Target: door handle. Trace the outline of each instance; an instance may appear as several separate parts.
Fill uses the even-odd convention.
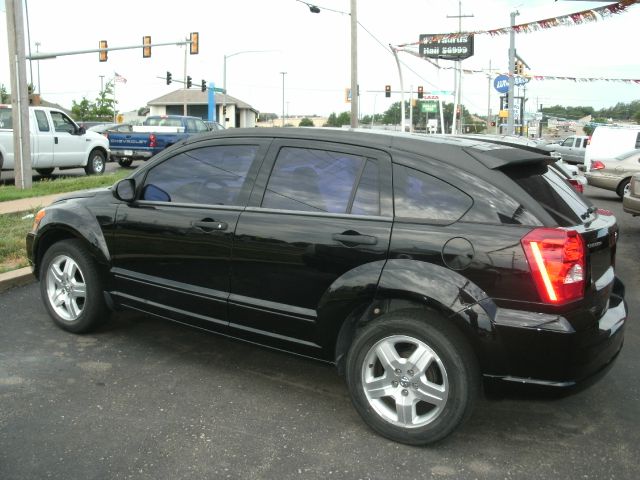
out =
[[[58,144],[58,137],[54,137],[54,143],[57,144]]]
[[[373,236],[366,235],[362,235],[357,232],[345,232],[340,234],[336,233],[332,234],[332,239],[336,241],[340,242],[348,246],[363,245],[373,245],[377,244],[377,238]]]
[[[222,231],[227,230],[228,226],[227,222],[218,221],[211,219],[204,219],[201,221],[195,221],[191,224],[195,227],[207,232]]]

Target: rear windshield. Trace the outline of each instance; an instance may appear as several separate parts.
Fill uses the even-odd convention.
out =
[[[505,172],[545,209],[559,225],[565,227],[579,225],[589,219],[593,210],[587,199],[574,190],[567,180],[557,172],[546,167],[530,167],[519,169],[511,169]]]

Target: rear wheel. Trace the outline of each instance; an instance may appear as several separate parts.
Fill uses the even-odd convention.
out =
[[[105,172],[106,164],[106,158],[104,153],[97,149],[95,149],[90,152],[88,162],[85,168],[86,175],[100,175]]]
[[[118,163],[121,167],[126,168],[130,167],[132,164],[133,160],[128,158],[123,158],[119,157],[118,159]]]
[[[480,389],[480,375],[475,357],[468,343],[459,331],[435,313],[413,310],[405,310],[384,315],[358,332],[347,357],[347,382],[354,406],[368,425],[385,437],[403,443],[416,445],[432,443],[444,438],[470,416]]]
[[[630,178],[626,178],[619,184],[616,190],[617,195],[622,198],[628,191],[630,187]]]
[[[108,315],[108,310],[103,295],[103,283],[98,270],[97,264],[78,239],[60,241],[49,248],[43,257],[40,273],[40,283],[41,295],[48,311],[54,322],[60,327],[70,332],[81,333],[89,331],[101,323]]]

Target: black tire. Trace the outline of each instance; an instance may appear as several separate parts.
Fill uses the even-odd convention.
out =
[[[106,166],[106,159],[105,155],[100,149],[95,149],[90,152],[88,161],[85,167],[85,171],[87,175],[101,175],[105,172]]]
[[[54,169],[55,168],[39,168],[41,169],[36,169],[36,171],[39,175],[47,177],[51,175],[53,173]]]
[[[346,379],[353,404],[360,415],[371,428],[385,437],[398,442],[413,445],[426,445],[440,440],[448,435],[470,416],[480,391],[480,375],[477,360],[469,344],[459,331],[436,313],[417,310],[405,310],[386,314],[358,331],[348,353],[346,369]],[[386,368],[380,360],[381,355],[397,359],[389,361]],[[411,360],[411,354],[422,355],[415,364]],[[421,365],[420,360],[429,358],[428,364]]]
[[[616,194],[621,198],[623,198],[625,189],[630,183],[631,178],[627,178],[620,182],[616,189]]]
[[[103,282],[98,270],[97,265],[80,240],[70,239],[61,241],[51,246],[46,252],[42,260],[40,271],[40,287],[42,299],[52,319],[60,328],[75,333],[83,333],[94,329],[108,317],[109,311],[103,296]]]
[[[121,167],[125,168],[129,168],[132,165],[133,161],[132,159],[126,158],[118,158],[118,163]]]

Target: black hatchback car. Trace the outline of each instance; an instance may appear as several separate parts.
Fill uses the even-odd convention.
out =
[[[409,444],[425,444],[444,438],[469,416],[485,379],[569,388],[605,372],[621,350],[627,310],[623,286],[614,273],[618,229],[615,217],[594,207],[548,164],[554,160],[548,153],[472,139],[317,129],[235,129],[192,138],[172,147],[111,188],[68,196],[39,212],[26,243],[48,313],[61,328],[78,333],[92,329],[108,316],[109,310],[132,309],[251,342],[333,363],[344,373],[353,404],[368,425],[386,437]]]

